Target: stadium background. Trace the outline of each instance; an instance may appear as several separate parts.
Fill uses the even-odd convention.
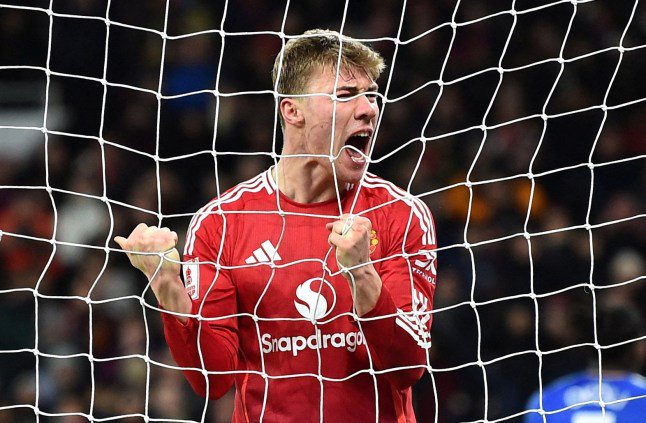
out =
[[[10,186],[52,186],[58,220],[56,240],[99,246],[95,249],[59,246],[50,264],[52,244],[4,234],[0,242],[0,351],[35,348],[35,289],[46,297],[38,297],[39,402],[40,410],[50,413],[88,413],[92,396],[96,419],[145,411],[147,397],[150,418],[199,419],[204,403],[191,392],[180,373],[151,365],[130,354],[141,354],[171,365],[156,312],[143,309],[138,299],[146,280],[130,268],[123,255],[103,252],[108,234],[126,234],[140,221],[156,225],[156,216],[119,203],[157,212],[157,170],[153,158],[82,136],[96,137],[153,155],[158,141],[161,209],[163,224],[183,233],[190,214],[216,194],[216,172],[221,191],[258,173],[273,161],[268,155],[217,155],[217,171],[211,154],[216,104],[219,110],[215,148],[218,152],[272,152],[275,101],[271,94],[214,97],[207,93],[162,101],[157,137],[157,100],[163,40],[158,34],[111,24],[107,49],[107,82],[143,88],[149,92],[108,85],[102,117],[103,84],[74,76],[103,77],[107,25],[100,20],[52,17],[50,70],[61,73],[50,76],[47,126],[48,138],[41,131],[0,128],[0,230],[49,240],[53,234],[54,210],[47,190],[14,189]],[[560,292],[538,298],[540,350],[544,352],[592,341],[592,291],[584,287],[567,288],[591,281],[598,287],[642,277],[632,284],[594,291],[599,303],[633,303],[643,309],[646,302],[644,279],[645,227],[643,217],[593,229],[593,259],[586,228],[551,231],[585,224],[592,174],[586,166],[567,168],[586,163],[605,113],[600,108],[568,113],[602,103],[620,54],[614,49],[567,63],[545,111],[551,117],[533,167],[533,174],[561,169],[538,177],[527,231],[548,233],[531,238],[535,293]],[[424,126],[440,89],[427,82],[438,79],[454,30],[447,24],[398,50],[388,97],[395,98],[423,88],[385,107],[373,158],[379,158],[421,134],[430,138],[422,155],[422,142],[415,142],[369,169],[406,187],[421,153],[421,163],[410,188],[414,194],[433,192],[423,197],[435,215],[440,246],[462,245],[470,192],[463,184],[484,135],[480,126],[499,79],[497,70],[473,73],[497,66],[514,18],[508,13],[456,28],[456,36],[442,78],[446,84],[435,112]],[[485,362],[517,352],[536,349],[534,301],[527,297],[506,298],[530,292],[530,264],[526,239],[518,236],[472,248],[476,272],[474,287],[469,250],[459,246],[439,253],[439,281],[434,308],[451,307],[435,316],[431,354],[441,422],[484,419],[483,371],[478,365],[478,324],[469,299],[488,302],[477,307],[481,330],[480,359]],[[47,77],[43,69],[20,69],[15,66],[46,67],[50,19],[44,11],[1,7],[10,3],[47,9],[48,0],[0,3],[0,126],[42,127]],[[609,110],[592,157],[594,164],[646,154],[644,55],[641,49],[625,52],[606,104],[610,106],[638,100],[635,104]],[[466,238],[471,243],[522,233],[531,185],[526,176],[473,187],[473,204]],[[487,130],[486,143],[470,174],[473,182],[526,174],[544,128],[542,118],[534,117]],[[171,95],[215,88],[221,45],[219,33],[166,40],[161,94]],[[565,2],[519,16],[502,67],[511,68],[557,58],[575,6]],[[222,93],[271,89],[270,69],[281,44],[278,35],[226,36],[218,90]],[[644,158],[596,168],[589,223],[595,224],[644,214]],[[506,74],[485,122],[487,127],[540,113],[561,66],[553,60]],[[562,56],[567,59],[618,45],[634,3],[601,0],[579,4]],[[486,364],[489,420],[521,412],[530,393],[538,388],[539,359],[530,352]],[[343,33],[362,38],[395,37],[402,12],[402,2],[350,1]],[[35,355],[29,351],[0,354],[0,406],[34,403]],[[286,6],[281,2],[229,1],[224,31],[279,31]],[[171,0],[167,33],[173,36],[220,28],[224,2]],[[284,32],[295,35],[311,27],[340,29],[345,2],[291,1]],[[400,40],[406,40],[452,20],[455,1],[407,2]],[[164,1],[111,1],[109,20],[160,31],[164,28]],[[541,357],[543,383],[584,366],[594,347],[573,347]],[[455,22],[475,20],[511,8],[511,1],[461,1]],[[54,13],[106,17],[106,1],[53,1]],[[432,421],[436,409],[431,378],[427,373],[414,390],[419,421]],[[644,5],[640,4],[623,43],[624,48],[646,44]],[[231,397],[209,405],[207,421],[229,421]],[[31,408],[0,410],[1,422],[36,421]],[[391,40],[373,43],[390,65],[379,83],[385,89],[395,48]],[[113,228],[106,203],[69,192],[103,196],[104,183],[111,205]],[[89,353],[90,333],[94,367],[86,357],[54,358],[46,356]],[[549,2],[516,1],[518,11]],[[208,153],[175,160],[163,160],[201,151]],[[122,299],[89,305],[81,297],[96,300]],[[50,421],[86,421],[70,415]],[[144,421],[140,416],[119,421]]]

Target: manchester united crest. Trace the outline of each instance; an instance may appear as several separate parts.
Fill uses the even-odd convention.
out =
[[[371,229],[370,244],[370,254],[371,254],[375,251],[377,246],[379,243],[379,241],[377,237],[377,232],[373,229],[372,231]]]

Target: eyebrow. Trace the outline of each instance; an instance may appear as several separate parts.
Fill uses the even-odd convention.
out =
[[[351,93],[358,93],[361,91],[355,86],[339,86],[338,88],[337,86],[337,91],[347,91]],[[368,87],[367,91],[372,92],[377,92],[378,90],[378,85],[374,83]]]

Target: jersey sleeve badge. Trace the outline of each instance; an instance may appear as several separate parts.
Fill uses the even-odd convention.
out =
[[[185,286],[186,291],[191,298],[191,299],[195,300],[199,298],[199,261],[198,257],[193,259],[189,260],[183,264],[183,271]]]

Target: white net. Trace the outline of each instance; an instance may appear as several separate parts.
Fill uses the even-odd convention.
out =
[[[212,403],[193,395],[164,343],[158,307],[147,283],[131,269],[112,238],[129,232],[139,221],[183,231],[200,207],[238,182],[249,179],[280,159],[281,140],[276,111],[277,96],[270,79],[271,64],[285,42],[312,27],[330,28],[364,41],[385,55],[388,67],[380,81],[381,114],[368,170],[392,181],[426,204],[434,214],[438,236],[439,278],[433,314],[433,347],[428,350],[424,376],[414,389],[414,405],[418,421],[514,421],[534,414],[538,418],[583,404],[599,404],[599,411],[584,416],[610,420],[618,410],[644,406],[644,392],[617,396],[601,389],[615,350],[645,343],[645,330],[603,339],[598,310],[615,303],[645,311],[644,117],[644,12],[642,1],[550,1],[332,2],[323,10],[313,1],[274,5],[200,2],[0,1],[0,247],[0,393],[0,421],[65,421],[74,417],[90,421],[230,421],[232,395]],[[554,379],[590,366],[599,376],[596,391],[557,407],[543,394]],[[323,417],[325,398],[323,389],[313,403]],[[262,371],[256,373],[266,380],[285,378]],[[535,407],[527,404],[534,391],[540,399]],[[364,371],[374,377],[381,372],[371,365]],[[320,371],[307,376],[327,381]],[[644,365],[630,370],[643,374]]]

